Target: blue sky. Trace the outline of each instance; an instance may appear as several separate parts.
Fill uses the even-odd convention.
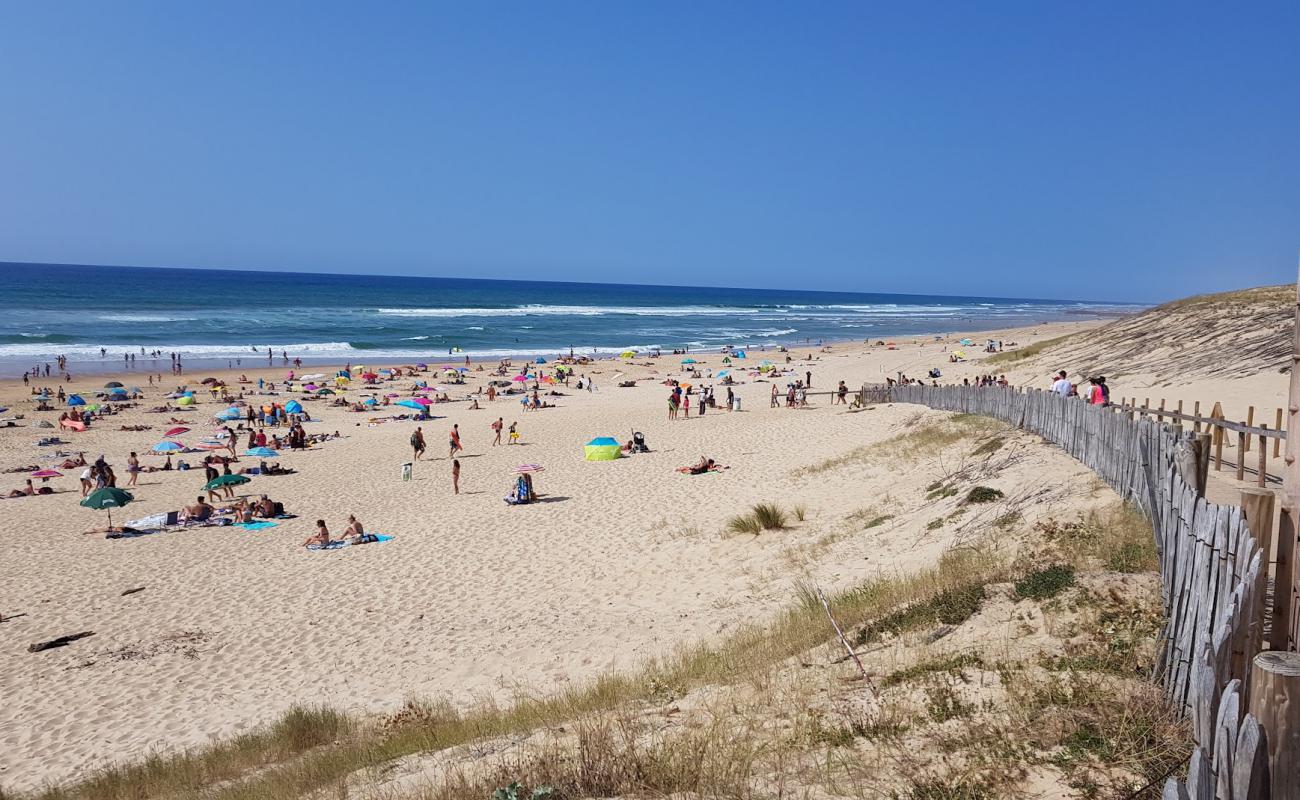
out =
[[[1151,300],[1295,279],[1300,237],[1300,4],[591,2],[507,3],[5,3],[0,10],[0,260],[1054,297]]]

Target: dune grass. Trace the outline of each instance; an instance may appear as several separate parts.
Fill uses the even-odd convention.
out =
[[[1005,351],[991,355],[982,362],[991,365],[1013,365],[1039,355],[1071,339],[1075,334],[1067,334],[1067,335],[1041,340],[1014,350]]]

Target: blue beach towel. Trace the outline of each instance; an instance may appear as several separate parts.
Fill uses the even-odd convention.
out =
[[[353,546],[350,542],[344,541],[335,541],[326,546],[314,545],[310,545],[306,548],[313,551],[330,550],[336,550],[346,547]],[[375,534],[375,541],[370,543],[383,543],[391,540],[395,537],[388,535]]]
[[[240,523],[237,527],[241,527],[246,530],[253,531],[261,530],[269,528],[277,527],[278,523],[274,522],[261,521],[257,522]]]

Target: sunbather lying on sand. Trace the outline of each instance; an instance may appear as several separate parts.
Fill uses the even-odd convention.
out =
[[[701,460],[695,464],[690,466],[679,467],[676,471],[687,474],[696,475],[712,472],[720,471],[729,468],[715,462],[713,459],[701,455]]]

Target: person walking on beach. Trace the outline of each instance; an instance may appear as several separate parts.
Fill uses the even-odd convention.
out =
[[[836,401],[840,404],[847,404],[846,396],[848,390],[845,381],[840,380],[836,392]]]
[[[503,426],[504,428],[503,418],[499,417],[490,426],[494,433],[494,439],[492,445],[494,447],[501,444],[502,434]]]
[[[770,397],[770,408],[775,408],[779,407],[778,390],[777,385],[772,383]]]
[[[463,450],[459,435],[458,424],[454,424],[450,434],[449,447],[449,458],[454,457],[457,452]]]
[[[1073,388],[1072,384],[1068,379],[1066,370],[1061,370],[1056,374],[1056,379],[1052,385],[1051,390],[1059,395],[1063,397],[1069,397]]]
[[[508,436],[508,442],[510,445],[519,444],[520,434],[517,429],[517,422],[512,422],[509,427]]]
[[[452,478],[454,494],[459,495],[459,483],[461,471],[461,467],[459,459],[453,459],[452,468]]]
[[[127,471],[129,475],[127,486],[132,487],[136,486],[138,477],[140,470],[139,461],[136,452],[131,451],[127,460]]]
[[[413,450],[413,460],[420,460],[426,448],[425,442],[421,427],[417,426],[416,430],[410,435],[410,444]]]

